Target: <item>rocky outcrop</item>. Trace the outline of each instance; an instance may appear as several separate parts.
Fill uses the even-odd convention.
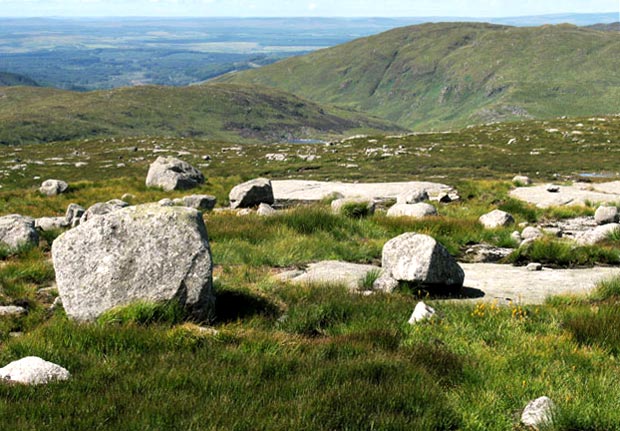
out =
[[[46,384],[55,381],[61,381],[70,379],[70,373],[64,368],[56,364],[44,360],[38,357],[30,356],[10,363],[4,367],[0,369],[0,380],[28,385],[35,385]]]
[[[145,185],[148,187],[160,188],[166,191],[191,189],[204,183],[205,179],[202,173],[188,163],[173,157],[159,157],[150,165]]]
[[[512,215],[508,213],[497,209],[483,215],[479,219],[479,221],[485,228],[490,229],[509,226],[509,225],[514,224],[515,221]]]
[[[16,214],[0,217],[0,246],[12,249],[27,245],[38,245],[39,240],[39,236],[35,227],[35,220],[29,217],[26,217]]]
[[[417,219],[437,215],[437,209],[433,205],[425,203],[405,204],[396,203],[398,204],[391,206],[387,212],[387,217],[409,217]]]
[[[238,185],[233,188],[229,194],[229,198],[230,204],[232,209],[241,208],[249,208],[257,206],[262,203],[265,203],[271,205],[274,203],[274,197],[272,185],[270,180],[265,178],[258,178]]]
[[[39,189],[40,193],[41,193],[47,196],[55,196],[63,193],[68,190],[68,184],[61,180],[52,179],[48,179],[42,183]]]
[[[405,282],[429,288],[438,287],[462,287],[464,279],[464,272],[457,262],[443,246],[430,236],[414,233],[406,233],[389,241],[383,246],[382,261],[383,274],[375,284],[378,289],[381,285],[393,286],[393,283],[385,282],[384,278],[390,278],[400,282]]]
[[[136,301],[177,301],[195,317],[202,318],[209,314],[212,304],[212,261],[206,228],[200,211],[181,207],[164,207],[158,204],[148,204],[123,209],[94,218],[57,238],[52,245],[52,254],[59,293],[68,316],[78,320],[92,320],[107,310]]]

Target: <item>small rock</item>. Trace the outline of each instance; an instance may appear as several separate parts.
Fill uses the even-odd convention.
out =
[[[397,200],[397,204],[413,204],[429,200],[429,196],[425,189],[414,189],[409,191],[402,194],[398,195]]]
[[[38,357],[30,356],[11,363],[0,369],[0,379],[5,381],[19,383],[29,385],[33,385],[46,384],[55,381],[62,381],[70,379],[70,374],[67,370],[60,366],[42,359]]]
[[[264,203],[261,203],[258,208],[257,210],[257,214],[258,216],[267,217],[275,215],[277,211],[269,205]]]
[[[24,245],[38,245],[39,240],[39,236],[35,227],[35,223],[34,219],[15,214],[0,217],[0,246],[11,248],[17,248]]]
[[[192,195],[183,197],[182,201],[184,206],[195,209],[208,211],[213,210],[216,204],[216,197],[209,195]]]
[[[512,215],[506,212],[499,210],[495,210],[491,212],[484,215],[479,218],[479,222],[486,228],[491,229],[508,226],[514,223],[515,221]]]
[[[538,271],[542,271],[543,267],[542,264],[538,263],[529,263],[526,268],[527,268],[528,271],[534,272]]]
[[[22,315],[27,313],[27,311],[25,308],[18,306],[0,306],[0,316],[17,316]]]
[[[188,163],[173,157],[158,157],[150,166],[147,176],[146,183],[146,187],[155,187],[160,188],[166,191],[190,189],[196,187],[205,182],[205,179],[202,173]]]
[[[35,227],[45,232],[62,229],[68,227],[69,225],[67,222],[65,217],[43,217],[35,220]]]
[[[169,207],[174,206],[174,201],[168,198],[165,198],[158,201],[158,203],[160,206]]]
[[[543,396],[528,403],[523,412],[521,418],[521,423],[526,426],[532,427],[537,430],[541,427],[552,425],[554,413],[556,408],[554,403],[550,398]]]
[[[405,204],[400,204],[396,203],[398,204],[392,206],[387,212],[387,217],[409,217],[413,218],[418,219],[430,216],[435,216],[438,214],[436,209],[433,205],[425,203]]]
[[[50,179],[43,182],[39,190],[43,194],[47,196],[55,196],[64,193],[68,188],[68,184],[60,180]]]
[[[231,208],[248,208],[256,206],[261,203],[265,203],[271,205],[274,203],[274,198],[272,185],[270,179],[259,178],[238,185],[233,188],[229,194],[229,197]]]
[[[602,225],[612,223],[617,223],[620,219],[620,214],[618,208],[614,206],[600,206],[595,213],[595,220],[598,225]]]
[[[123,201],[119,200],[113,200],[103,203],[97,203],[88,208],[84,213],[81,218],[79,224],[82,224],[91,219],[95,217],[105,215],[122,209],[129,206],[129,204]]]
[[[398,288],[399,284],[397,280],[390,276],[385,276],[385,275],[376,279],[373,284],[373,290],[382,291],[388,293],[390,293],[394,291]]]
[[[583,245],[594,245],[608,240],[610,236],[616,233],[620,233],[620,224],[616,223],[609,223],[595,228],[582,233],[576,237],[577,242]]]
[[[523,240],[520,233],[521,232],[515,231],[511,234],[511,239],[517,243],[521,243]]]
[[[560,191],[560,186],[555,185],[551,184],[549,185],[547,185],[546,190],[547,192],[552,193],[559,193]]]
[[[83,216],[86,210],[81,206],[72,202],[67,208],[65,215],[65,221],[68,226],[73,227],[79,225],[81,217]]]
[[[532,180],[527,176],[520,175],[516,175],[512,180],[513,183],[517,185],[521,185],[523,186],[530,185],[532,184]]]
[[[431,307],[427,305],[423,302],[419,302],[416,306],[408,322],[411,325],[415,324],[418,322],[432,318],[437,312]]]
[[[540,238],[544,236],[543,232],[538,228],[529,226],[531,227],[527,227],[522,231],[521,236],[523,240],[535,240]]]

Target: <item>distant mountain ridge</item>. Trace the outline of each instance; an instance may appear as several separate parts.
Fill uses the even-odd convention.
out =
[[[180,88],[151,86],[121,88],[113,90],[82,93],[45,88],[25,87],[8,87],[0,89],[0,145],[60,141],[97,137],[160,136],[200,138],[242,142],[279,142],[291,139],[339,136],[365,132],[402,131],[399,127],[386,121],[343,109],[324,107],[277,90],[255,86],[232,84],[208,84]]]
[[[620,34],[567,25],[532,27],[513,27],[479,23],[434,23],[401,28],[302,56],[288,59],[259,69],[223,76],[220,81],[259,84],[281,89],[320,103],[328,103],[361,111],[393,121],[404,127],[421,130],[463,127],[470,124],[526,118],[547,118],[565,115],[577,116],[620,112]]]
[[[0,72],[0,87],[13,86],[36,86],[40,85],[37,82],[26,76],[18,74],[6,72]]]
[[[604,24],[597,24],[588,26],[588,28],[601,31],[616,31],[620,32],[620,22],[614,22],[616,23]]]

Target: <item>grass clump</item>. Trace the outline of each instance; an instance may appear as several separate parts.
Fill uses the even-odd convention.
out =
[[[611,247],[597,246],[577,246],[573,243],[549,238],[544,238],[535,241],[527,245],[516,250],[508,257],[508,262],[516,264],[526,264],[530,262],[539,262],[543,264],[558,267],[566,267],[591,266],[598,263],[609,264],[616,264],[620,263],[620,250]]]
[[[136,324],[140,325],[159,324],[165,324],[172,325],[180,323],[187,318],[187,314],[178,301],[173,300],[165,302],[154,302],[140,301],[124,306],[117,307],[107,311],[98,318],[97,322],[105,325],[110,324]]]
[[[339,212],[346,217],[359,219],[362,218],[367,217],[373,214],[372,205],[367,202],[350,202],[344,204]]]
[[[602,301],[614,299],[620,299],[620,277],[611,277],[600,282],[595,289],[590,295],[590,298],[595,301]]]

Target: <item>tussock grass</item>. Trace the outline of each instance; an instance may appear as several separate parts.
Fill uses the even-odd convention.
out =
[[[563,267],[590,266],[597,263],[610,264],[620,264],[620,250],[614,247],[592,246],[577,246],[571,242],[548,238],[543,238],[518,249],[509,256],[508,261],[515,264],[525,264],[531,262],[538,262],[548,265]]]

